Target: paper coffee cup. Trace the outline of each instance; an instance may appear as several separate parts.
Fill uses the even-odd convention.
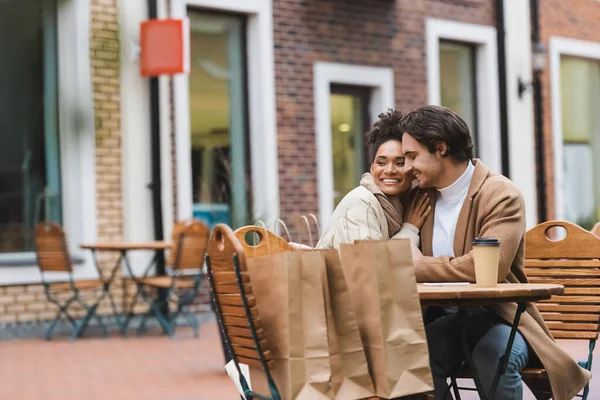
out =
[[[476,238],[473,242],[473,250],[476,282],[477,286],[484,287],[493,287],[497,286],[500,242],[494,238]]]

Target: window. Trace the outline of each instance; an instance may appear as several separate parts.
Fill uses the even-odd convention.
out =
[[[59,160],[57,82],[57,12],[55,0],[5,0],[0,2],[0,98],[0,253],[34,251],[33,230],[40,219],[45,218],[61,223],[60,165]]]
[[[477,121],[475,81],[475,47],[472,45],[458,42],[440,41],[439,49],[440,73],[440,91],[441,105],[451,109],[461,116],[466,121],[477,148]]]
[[[330,98],[332,154],[334,181],[334,207],[338,204],[344,196],[358,185],[361,175],[367,171],[365,160],[365,133],[369,128],[368,108],[369,88],[336,85],[332,85]]]
[[[600,149],[600,62],[586,59],[568,56],[562,56],[560,60],[560,76],[564,178],[563,194],[565,198],[564,211],[565,218],[587,229],[591,228],[596,221],[600,220],[600,160],[598,156]]]
[[[189,77],[189,92],[193,199],[194,215],[210,223],[222,222],[238,227],[249,223],[250,197],[250,172],[248,150],[248,124],[247,117],[245,51],[245,19],[238,16],[206,13],[190,10],[188,14],[190,21],[190,29],[191,69]]]

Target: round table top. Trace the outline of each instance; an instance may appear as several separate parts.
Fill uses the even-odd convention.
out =
[[[80,244],[81,249],[87,249],[101,251],[118,251],[141,250],[165,250],[171,248],[171,242],[163,241],[151,241],[147,242],[118,242],[110,243],[112,242]]]
[[[449,305],[453,304],[460,305],[469,305],[476,306],[510,302],[534,302],[539,300],[548,299],[553,295],[559,295],[563,293],[564,289],[563,285],[551,284],[500,283],[495,287],[479,287],[475,284],[436,286],[425,285],[419,282],[418,287],[419,296],[422,303],[432,304]]]

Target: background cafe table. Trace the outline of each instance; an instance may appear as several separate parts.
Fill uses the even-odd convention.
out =
[[[470,371],[473,376],[477,390],[481,399],[493,398],[500,377],[505,373],[508,360],[521,315],[525,310],[527,303],[547,299],[554,295],[562,294],[564,290],[563,285],[549,284],[523,284],[501,283],[491,288],[479,287],[474,284],[464,285],[431,286],[418,283],[418,289],[421,305],[434,305],[446,307],[455,306],[459,308],[459,318],[465,318],[467,314],[467,309],[493,305],[501,303],[514,302],[518,304],[516,314],[511,327],[511,331],[505,352],[499,362],[497,371],[488,395],[484,392],[471,355],[467,340],[466,324],[462,324],[461,337],[463,352]]]
[[[135,275],[128,256],[129,251],[152,250],[156,253],[145,269],[143,276],[146,277],[152,266],[156,264],[160,257],[164,255],[164,251],[171,248],[171,243],[164,241],[151,241],[147,242],[123,242],[84,244],[79,245],[83,249],[87,249],[92,251],[95,265],[102,280],[110,287],[122,262],[124,262],[129,274],[133,278]],[[118,252],[120,255],[110,272],[108,278],[104,278],[102,271],[98,262],[97,255],[99,251],[106,252]],[[132,315],[133,309],[135,305],[135,299],[125,320],[122,324],[119,319],[118,315],[115,315],[116,321],[125,336],[128,323]],[[123,279],[123,288],[122,309],[124,313],[126,309],[126,283]]]

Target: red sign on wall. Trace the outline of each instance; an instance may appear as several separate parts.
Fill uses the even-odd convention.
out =
[[[141,23],[140,37],[140,72],[143,77],[155,77],[163,74],[170,75],[189,72],[189,21],[186,19],[155,19],[145,21]]]

